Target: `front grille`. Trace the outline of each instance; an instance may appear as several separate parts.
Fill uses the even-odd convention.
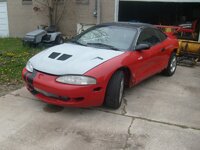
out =
[[[45,96],[59,100],[63,101],[67,101],[71,99],[69,97],[59,96],[45,91],[37,88],[34,88],[34,90],[41,94]]]

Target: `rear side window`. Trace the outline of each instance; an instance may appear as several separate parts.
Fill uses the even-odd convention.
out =
[[[137,44],[137,45],[139,44],[146,43],[151,45],[151,46],[155,45],[160,42],[160,38],[156,33],[154,30],[155,29],[149,28],[147,28],[142,31],[141,32],[138,39]]]
[[[164,41],[167,37],[163,32],[159,30],[155,30],[156,33],[159,37],[161,41]]]

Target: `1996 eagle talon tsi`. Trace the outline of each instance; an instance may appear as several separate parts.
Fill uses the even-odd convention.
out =
[[[123,97],[124,87],[132,87],[145,79],[153,75],[161,72],[169,77],[175,73],[177,61],[176,56],[176,51],[178,47],[178,43],[177,39],[168,36],[152,25],[140,23],[105,23],[91,28],[73,38],[68,42],[57,46],[46,49],[33,57],[28,61],[26,66],[23,70],[22,75],[26,83],[27,89],[39,99],[47,103],[63,106],[82,107],[99,106],[103,104],[108,107],[116,109],[120,107]]]

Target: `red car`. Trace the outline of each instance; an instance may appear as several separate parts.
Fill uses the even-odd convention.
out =
[[[175,73],[177,61],[176,56],[176,52],[178,48],[178,41],[174,38],[166,35],[158,29],[149,24],[135,23],[106,23],[91,28],[73,38],[68,42],[45,50],[31,58],[28,62],[22,73],[23,78],[29,91],[39,99],[47,103],[63,106],[82,107],[99,106],[103,104],[108,107],[116,109],[120,107],[123,97],[124,87],[131,87],[151,76],[161,72],[167,76],[171,76]]]

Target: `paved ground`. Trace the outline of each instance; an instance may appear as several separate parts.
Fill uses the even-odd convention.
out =
[[[3,150],[87,150],[125,150],[176,150],[200,150],[200,66],[194,68],[178,67],[176,74],[170,78],[157,75],[135,87],[126,91],[123,105],[119,110],[115,111],[103,108],[78,109],[70,108],[53,107],[37,100],[28,93],[25,88],[18,90],[0,98],[0,149]]]

